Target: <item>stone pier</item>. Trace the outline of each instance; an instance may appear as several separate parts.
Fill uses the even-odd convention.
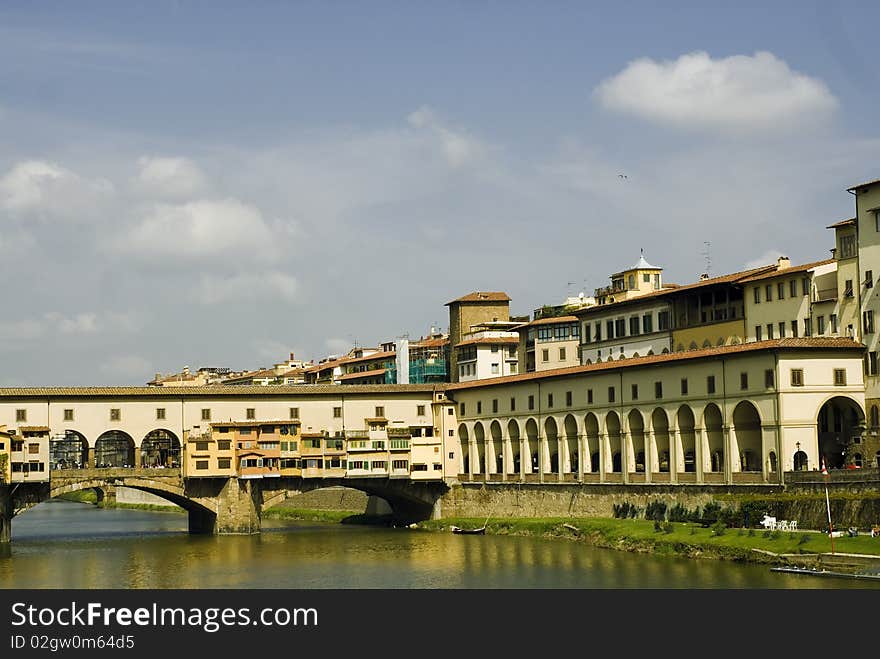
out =
[[[261,525],[261,502],[262,494],[258,482],[245,479],[231,478],[223,480],[220,488],[212,497],[212,507],[189,507],[189,533],[228,535],[259,534]]]

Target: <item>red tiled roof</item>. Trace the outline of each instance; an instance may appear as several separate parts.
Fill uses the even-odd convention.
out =
[[[396,351],[385,351],[383,352],[377,352],[370,355],[356,358],[346,358],[342,361],[346,364],[375,360],[376,359],[385,359],[396,356]]]
[[[857,218],[848,218],[850,219],[845,219],[828,226],[825,228],[835,228],[843,226],[853,225],[857,223]]]
[[[486,292],[476,291],[447,303],[443,306],[447,306],[456,303],[485,302],[509,302],[511,299],[505,292]]]
[[[448,390],[454,390],[543,379],[561,376],[574,375],[685,360],[708,358],[725,355],[765,350],[808,349],[840,349],[864,351],[865,346],[848,338],[838,337],[804,337],[778,339],[728,346],[724,346],[617,360],[514,375],[462,383],[449,384]]]
[[[779,276],[784,276],[790,273],[803,272],[812,268],[827,264],[834,263],[835,259],[824,260],[780,269],[740,279],[737,283],[744,283]]]
[[[522,325],[520,327],[532,326],[548,324],[571,322],[578,322],[578,317],[571,315],[567,315],[565,316],[551,317],[538,319]]]
[[[25,432],[35,432],[48,433],[51,429],[47,426],[20,426],[18,431]]]
[[[442,337],[444,338],[426,339],[409,343],[409,348],[423,348],[440,347],[449,343],[449,337]]]
[[[456,347],[467,345],[478,345],[507,344],[519,344],[519,337],[495,337],[493,338],[474,338],[459,342]]]
[[[388,369],[383,368],[377,369],[350,373],[343,375],[338,378],[340,381],[349,380],[359,379],[365,377],[370,377],[374,376],[383,375]]]

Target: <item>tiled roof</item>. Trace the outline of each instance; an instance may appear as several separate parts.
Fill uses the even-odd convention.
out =
[[[803,272],[812,268],[827,264],[834,263],[835,259],[827,259],[820,261],[804,264],[797,266],[792,266],[748,277],[739,280],[738,283],[745,283],[777,276],[784,276],[791,273],[799,272]]]
[[[529,327],[539,325],[559,323],[570,322],[578,322],[578,317],[571,315],[564,316],[552,317],[538,319],[522,325],[519,327]]]
[[[54,397],[77,398],[123,398],[142,397],[147,399],[188,398],[219,398],[244,396],[262,398],[280,398],[292,396],[327,395],[336,395],[358,393],[380,393],[385,394],[445,391],[446,383],[432,384],[392,384],[348,385],[342,391],[338,385],[328,384],[313,384],[281,385],[269,387],[257,385],[244,385],[233,387],[222,385],[208,385],[196,387],[10,387],[0,388],[0,398],[47,398]]]
[[[25,432],[44,432],[46,433],[50,431],[50,428],[47,426],[20,426],[18,431]]]
[[[865,346],[848,338],[838,337],[804,337],[800,338],[787,338],[753,342],[731,346],[724,346],[617,360],[514,375],[449,385],[449,391],[502,384],[531,381],[561,376],[576,375],[678,361],[698,359],[765,350],[812,349],[835,349],[864,351]]]
[[[491,338],[478,338],[468,339],[460,342],[455,346],[458,347],[468,345],[516,344],[520,343],[518,337],[493,337]]]
[[[511,299],[505,292],[486,292],[476,291],[447,303],[444,306],[450,305],[454,303],[485,302],[501,302],[510,301]]]
[[[861,187],[874,185],[880,183],[880,179],[874,179],[876,180],[869,181],[852,186],[846,189],[847,191],[851,191]]]
[[[855,225],[857,222],[857,218],[848,218],[850,219],[845,219],[828,226],[825,228],[834,228],[851,225]]]
[[[412,342],[409,345],[410,348],[423,348],[440,347],[449,344],[449,337],[441,337],[443,338],[428,339]]]
[[[365,371],[349,373],[341,376],[338,379],[341,381],[352,380],[367,377],[371,377],[385,374],[388,369],[383,368],[377,369]]]
[[[377,352],[370,355],[356,358],[346,358],[342,360],[344,364],[349,364],[374,360],[391,358],[396,356],[396,351],[385,351],[383,352]]]
[[[274,425],[302,425],[299,419],[290,419],[288,420],[258,420],[236,421],[220,421],[212,422],[209,424],[212,428],[217,427],[252,427]]]

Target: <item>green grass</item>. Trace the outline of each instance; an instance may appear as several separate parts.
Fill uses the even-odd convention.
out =
[[[317,510],[311,510],[297,509],[279,506],[271,508],[263,513],[263,518],[274,519],[288,519],[308,521],[314,521],[334,523],[339,523],[346,519],[361,514],[357,511]]]
[[[805,554],[826,553],[831,551],[831,539],[825,534],[807,531],[785,532],[767,532],[755,528],[753,536],[745,529],[727,528],[719,535],[717,529],[707,528],[691,523],[669,523],[667,530],[655,530],[654,521],[637,519],[585,518],[550,518],[546,519],[509,518],[488,521],[487,534],[567,538],[586,542],[596,546],[634,551],[650,551],[661,554],[716,557],[737,560],[763,562],[774,561],[773,557],[753,550],[759,550],[776,554]],[[834,553],[847,553],[880,555],[880,539],[866,536],[834,538]],[[481,527],[486,519],[468,518],[448,518],[421,522],[418,527],[430,530],[445,530],[451,525],[467,528]],[[566,528],[564,524],[574,527],[577,531]]]

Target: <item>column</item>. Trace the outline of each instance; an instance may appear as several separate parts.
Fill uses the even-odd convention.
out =
[[[655,464],[655,457],[656,447],[654,444],[654,431],[643,430],[643,439],[645,446],[645,482],[648,483],[652,482],[651,474]]]
[[[700,484],[704,483],[704,446],[703,427],[695,427],[694,430],[695,439],[695,444],[694,448],[695,452],[695,460],[696,482]]]

